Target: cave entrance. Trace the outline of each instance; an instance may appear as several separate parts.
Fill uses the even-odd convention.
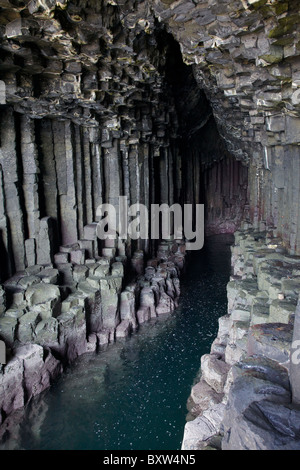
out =
[[[176,151],[173,148],[173,156],[177,151],[180,155],[180,172],[175,175],[174,192],[174,199],[182,203],[199,204],[205,204],[205,231],[206,235],[221,233],[232,233],[239,227],[248,204],[248,168],[233,157],[227,149],[225,141],[221,136],[214,115],[212,107],[203,90],[198,87],[193,72],[193,66],[184,65],[179,45],[170,34],[162,33],[161,42],[167,43],[164,73],[167,87],[171,90],[173,95],[179,122],[179,134],[175,142]],[[179,167],[177,162],[177,171]]]
[[[111,52],[110,60],[104,55],[92,69],[85,65],[82,75],[77,66],[69,70],[67,88],[55,83],[53,75],[43,72],[39,74],[40,84],[34,105],[38,107],[40,101],[47,105],[49,96],[56,98],[60,108],[31,114],[28,109],[15,108],[13,103],[6,103],[0,111],[0,135],[2,182],[0,197],[3,202],[1,233],[3,266],[0,275],[3,282],[17,272],[37,265],[58,267],[73,263],[68,250],[75,251],[74,260],[84,261],[106,254],[132,257],[136,250],[143,250],[148,257],[156,255],[157,242],[150,237],[146,240],[127,240],[127,246],[107,246],[96,239],[97,209],[102,202],[117,205],[119,196],[126,196],[130,206],[139,202],[149,209],[151,204],[204,204],[206,220],[205,224],[206,234],[232,232],[240,226],[248,200],[247,169],[229,153],[219,123],[215,120],[213,107],[194,77],[194,68],[183,63],[179,43],[162,27],[158,25],[153,33],[140,32],[133,41],[133,51],[124,63],[118,62],[117,45]],[[28,71],[21,68],[15,73],[19,82],[28,77]],[[69,276],[64,271],[62,284]],[[84,250],[82,258],[78,250]]]

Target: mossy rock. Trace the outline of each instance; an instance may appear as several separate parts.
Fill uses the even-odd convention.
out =
[[[271,30],[268,36],[270,38],[279,38],[288,34],[292,33],[300,22],[300,15],[298,14],[294,14],[278,20],[278,26]]]
[[[178,0],[162,0],[162,3],[169,6],[170,5],[173,3],[174,3]]]
[[[283,58],[283,48],[280,46],[275,46],[271,45],[269,53],[264,54],[261,56],[259,57],[262,59],[266,62],[271,64],[275,64],[281,62]]]
[[[264,6],[267,2],[267,0],[250,0],[249,3],[251,3],[251,7],[255,9],[258,9]]]
[[[278,16],[282,14],[287,11],[288,11],[289,6],[288,2],[284,2],[282,3],[278,3],[274,5],[275,12]]]
[[[294,39],[295,39],[293,35],[287,35],[280,38],[278,39],[271,44],[275,46],[280,46],[284,47],[285,46],[292,45],[294,43]]]

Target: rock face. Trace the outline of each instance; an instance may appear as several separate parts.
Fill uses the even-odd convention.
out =
[[[7,310],[3,309],[0,319],[0,337],[6,342],[8,359],[0,373],[0,396],[1,424],[12,412],[25,405],[34,396],[47,389],[63,370],[64,366],[70,364],[82,353],[98,351],[106,345],[122,338],[126,338],[137,329],[139,324],[159,315],[173,311],[178,300],[177,290],[181,268],[177,266],[177,251],[184,246],[184,241],[163,241],[165,258],[148,259],[151,270],[151,277],[146,267],[145,273],[133,278],[131,283],[125,284],[126,262],[99,256],[97,260],[87,259],[84,264],[67,263],[70,270],[67,293],[65,284],[58,284],[60,269],[42,270],[38,265],[11,278],[5,284],[5,288],[15,301]],[[62,245],[60,253],[67,253],[70,247]],[[56,280],[56,285],[50,282]],[[85,268],[78,271],[78,267]],[[164,277],[160,276],[163,270]]]
[[[219,430],[223,407],[219,400],[227,385],[228,370],[247,352],[256,356],[266,355],[286,368],[291,356],[296,360],[298,339],[298,310],[293,324],[299,289],[300,221],[299,201],[300,197],[300,117],[299,0],[272,1],[262,0],[176,0],[104,0],[98,1],[74,0],[0,0],[0,339],[5,341],[10,354],[18,347],[36,344],[61,362],[70,362],[80,354],[126,336],[142,322],[171,310],[176,306],[179,293],[178,274],[184,263],[185,245],[152,240],[150,235],[153,224],[139,224],[145,236],[135,239],[122,232],[122,223],[118,228],[118,239],[99,240],[97,235],[98,209],[102,202],[116,206],[116,218],[120,217],[119,196],[126,196],[130,206],[141,202],[148,210],[152,204],[205,204],[206,233],[234,232],[242,226],[251,230],[237,235],[233,257],[234,277],[228,286],[229,316],[220,320],[220,333],[213,345],[212,354],[202,359],[205,382],[212,392],[208,394],[217,409],[213,424],[198,424],[203,429]],[[244,417],[262,413],[271,424],[273,411],[267,402],[242,411]],[[294,363],[289,368],[294,402],[299,404],[298,373]],[[286,406],[282,411],[282,421],[288,420]],[[286,252],[274,251],[274,243]]]
[[[93,232],[97,206],[103,201],[114,204],[121,193],[128,196],[130,203],[141,202],[148,206],[154,202],[206,203],[207,232],[233,232],[247,216],[258,230],[262,226],[275,228],[291,254],[300,254],[299,209],[299,68],[299,16],[297,0],[283,2],[218,0],[198,3],[186,0],[139,2],[103,2],[91,5],[85,1],[12,2],[8,0],[1,3],[0,119],[1,123],[1,190],[2,280],[34,264],[51,264],[59,246],[81,242],[69,257],[81,259],[80,249],[93,254],[96,242]],[[151,243],[143,241],[138,248],[149,250]]]
[[[60,362],[53,357],[50,350],[36,344],[27,344],[17,348],[13,357],[6,365],[0,376],[0,387],[1,391],[0,396],[1,420],[17,409],[23,406],[34,396],[40,393],[49,387],[53,380],[57,378],[62,371],[62,366]]]
[[[186,450],[194,450],[206,448],[217,448],[225,450],[277,450],[300,449],[299,418],[299,327],[299,290],[297,286],[300,263],[300,257],[289,255],[283,248],[282,242],[270,233],[260,232],[249,228],[235,233],[235,244],[232,248],[232,277],[227,286],[228,306],[228,314],[220,318],[218,335],[212,344],[210,353],[201,357],[200,381],[192,388],[189,404],[191,421],[186,422],[182,447]]]

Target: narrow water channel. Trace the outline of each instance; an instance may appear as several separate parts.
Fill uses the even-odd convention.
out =
[[[51,389],[30,403],[15,434],[19,442],[14,444],[14,448],[28,449],[75,450],[180,450],[185,421],[187,413],[186,404],[191,387],[199,369],[201,356],[209,351],[218,329],[218,318],[227,312],[226,286],[230,275],[230,246],[233,238],[227,234],[209,237],[201,251],[191,253],[188,262],[188,268],[182,278],[181,285],[182,292],[179,306],[173,314],[160,317],[142,325],[136,333],[126,340],[109,346],[104,352],[82,355]]]

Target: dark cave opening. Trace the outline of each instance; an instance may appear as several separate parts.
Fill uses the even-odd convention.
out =
[[[183,61],[179,45],[171,35],[161,32],[161,40],[165,45],[165,63],[164,73],[166,84],[170,89],[174,99],[179,121],[178,137],[176,143],[182,156],[182,172],[183,186],[179,199],[181,203],[205,204],[205,226],[207,235],[219,233],[232,233],[239,227],[244,215],[244,207],[248,205],[248,173],[247,166],[233,157],[227,149],[225,141],[220,135],[209,100],[197,84],[193,72],[193,67],[186,65]]]

